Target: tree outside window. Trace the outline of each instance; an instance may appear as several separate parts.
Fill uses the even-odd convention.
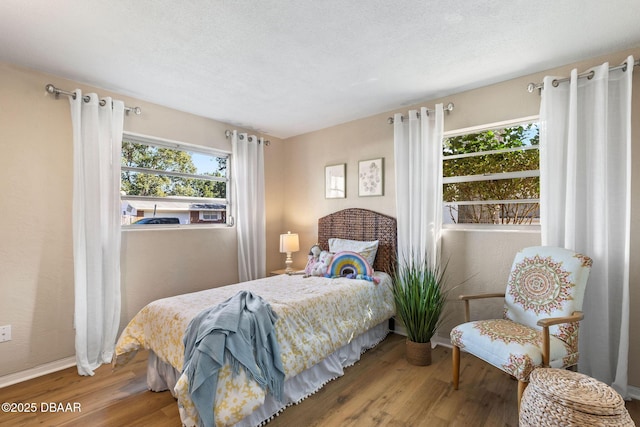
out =
[[[539,197],[540,193],[539,170],[539,129],[538,122],[449,137],[444,140],[443,149],[443,193],[445,208],[445,222],[462,223],[506,224],[531,224],[539,222]]]
[[[180,196],[210,198],[226,198],[226,181],[210,181],[195,177],[184,177],[172,175],[172,173],[218,177],[222,178],[226,177],[227,159],[179,150],[152,146],[123,140],[122,147],[122,166],[153,170],[153,173],[146,173],[138,171],[123,171],[121,175],[121,191],[130,196],[142,196],[157,197]],[[202,157],[210,163],[205,171],[199,171],[194,162],[194,156]]]
[[[121,224],[126,225],[151,223],[139,220],[144,217],[153,217],[164,218],[178,224],[223,224],[227,222],[230,207],[227,193],[230,183],[228,176],[228,154],[202,147],[193,146],[177,142],[160,140],[152,137],[125,134],[122,145],[121,168]]]

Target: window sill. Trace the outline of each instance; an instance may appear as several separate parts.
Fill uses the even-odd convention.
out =
[[[147,224],[142,225],[125,225],[121,226],[121,230],[126,232],[133,231],[147,231],[170,230],[191,230],[214,229],[224,229],[233,228],[235,227],[225,224],[153,224],[151,225]]]
[[[509,232],[532,233],[540,233],[541,229],[539,224],[526,225],[500,224],[443,224],[442,229],[444,230],[459,231],[473,231],[496,232]]]

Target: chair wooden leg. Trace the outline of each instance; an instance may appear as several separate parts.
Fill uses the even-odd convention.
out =
[[[456,391],[458,388],[459,382],[460,360],[460,348],[456,346],[453,346],[452,356],[453,376],[453,386]]]
[[[528,382],[518,380],[518,393],[517,398],[518,412],[520,411],[520,407],[521,401],[524,391],[526,388],[528,384]]]

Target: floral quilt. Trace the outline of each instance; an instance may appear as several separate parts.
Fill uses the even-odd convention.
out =
[[[182,371],[184,354],[183,335],[191,319],[203,309],[222,302],[244,289],[267,300],[279,317],[276,323],[276,332],[287,380],[314,365],[367,330],[391,317],[395,313],[390,278],[386,273],[376,272],[375,276],[380,278],[380,283],[357,279],[291,276],[281,275],[158,300],[147,305],[135,316],[121,334],[116,346],[116,365],[125,364],[140,348],[152,350],[163,361],[170,364],[178,371]],[[233,376],[229,366],[225,365],[220,371],[215,401],[212,405],[217,426],[231,426],[247,416],[264,402],[265,391],[242,372]],[[174,389],[183,423],[188,426],[197,425],[197,413],[189,397],[187,379],[181,375]]]

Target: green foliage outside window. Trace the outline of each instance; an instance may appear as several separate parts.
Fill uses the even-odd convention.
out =
[[[170,196],[181,196],[211,198],[226,198],[226,182],[173,176],[161,172],[154,174],[135,171],[121,171],[121,189],[126,195],[137,196],[165,197]],[[184,151],[146,145],[123,140],[122,147],[122,165],[132,167],[151,169],[159,171],[198,174],[190,153]],[[214,158],[218,161],[214,172],[205,172],[199,174],[219,177],[226,177],[226,158]]]
[[[447,155],[456,155],[539,145],[539,128],[537,123],[529,124],[451,137],[444,140],[443,151],[444,156],[443,167],[443,177],[468,176],[509,172],[539,170],[539,150],[533,149],[512,151],[452,159],[447,159]],[[487,201],[525,199],[539,199],[540,189],[539,176],[531,177],[487,180],[445,184],[443,188],[444,201],[454,222],[467,223],[531,224],[539,215],[539,203],[493,203],[462,205],[454,203],[461,201]]]

